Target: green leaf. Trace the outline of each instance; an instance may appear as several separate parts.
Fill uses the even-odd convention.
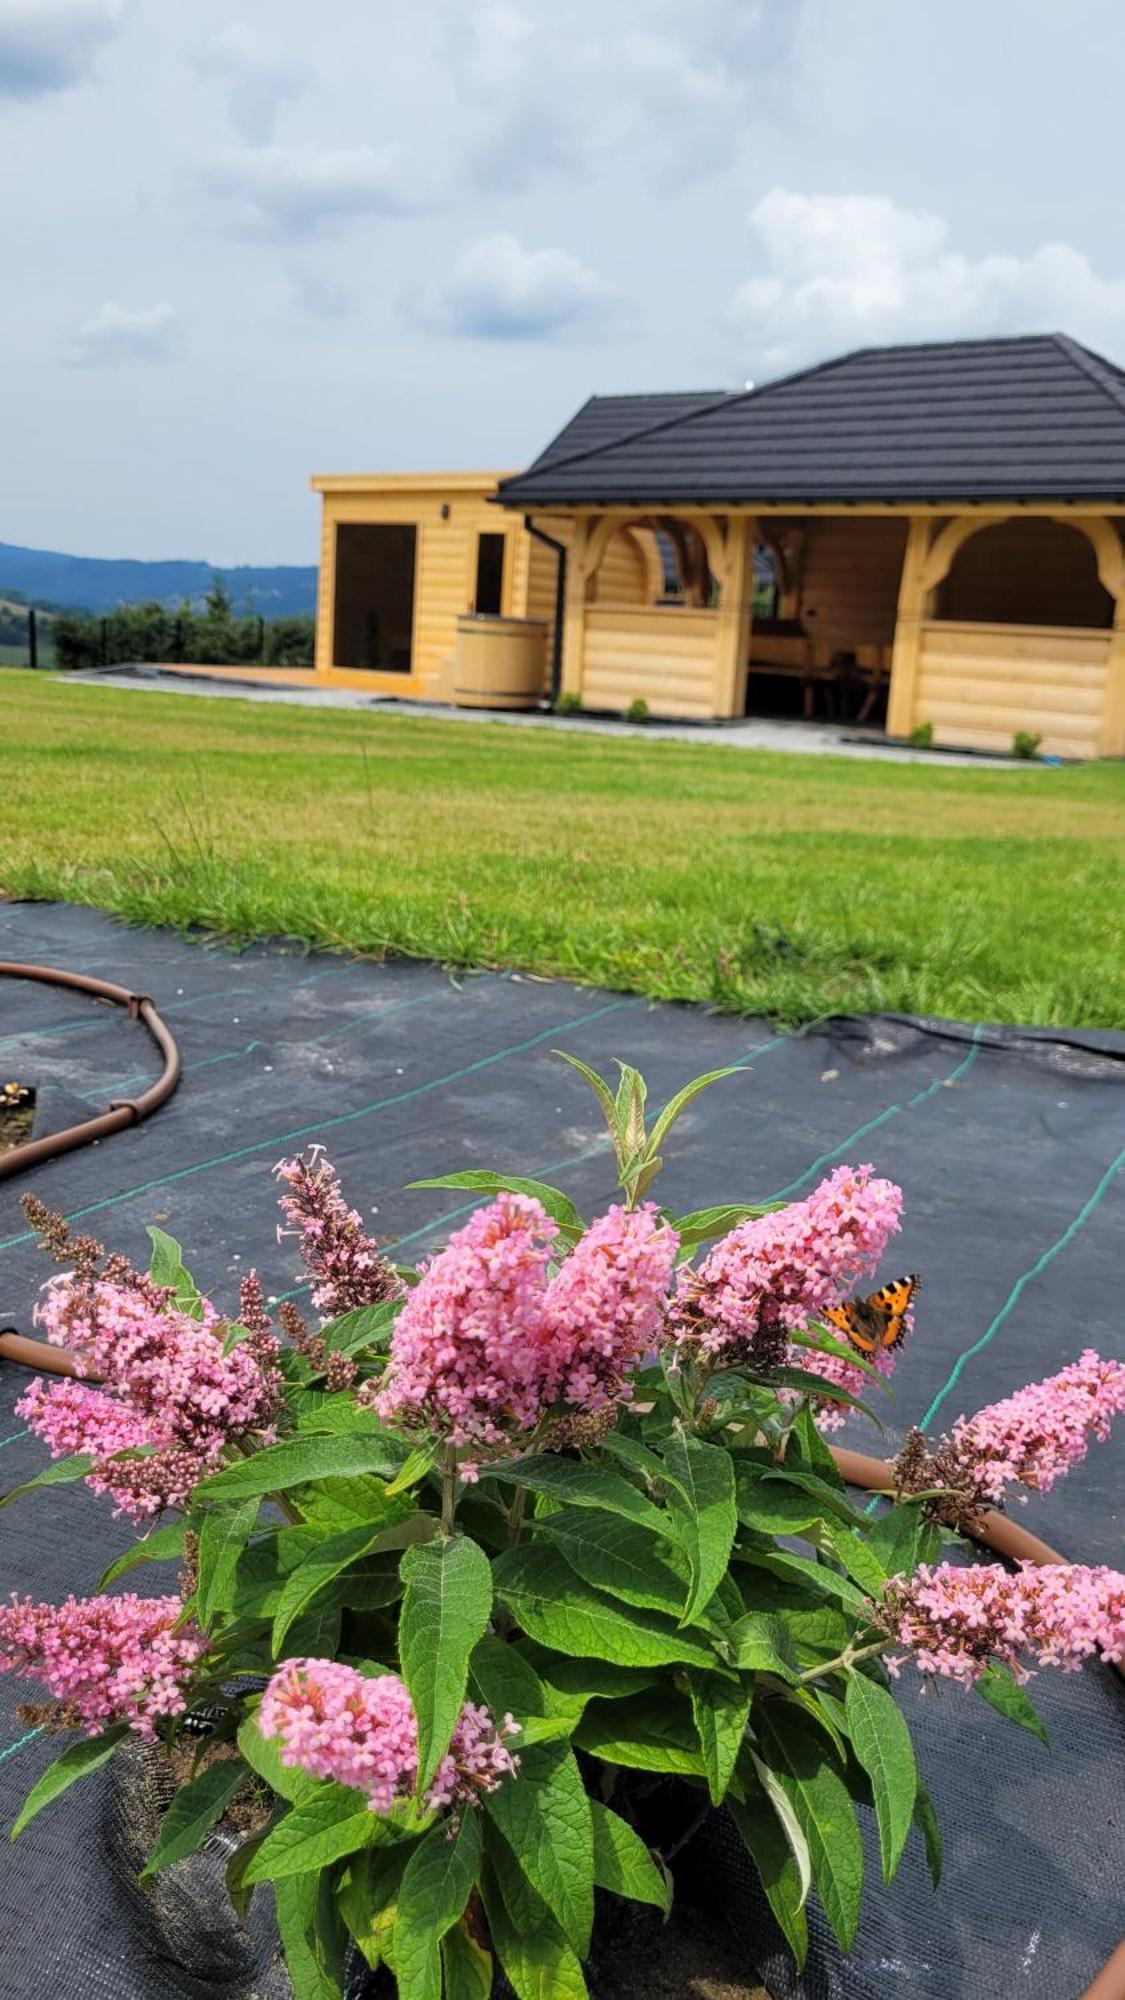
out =
[[[703,1641],[651,1613],[638,1610],[624,1611],[611,1600],[585,1584],[555,1550],[527,1546],[506,1551],[493,1565],[495,1592],[508,1606],[523,1631],[549,1649],[569,1655],[604,1660],[618,1665],[643,1667],[678,1663],[714,1666],[715,1654]]]
[[[348,1528],[323,1540],[285,1580],[274,1616],[271,1644],[274,1657],[278,1658],[291,1625],[333,1581],[364,1558],[377,1553],[395,1551],[432,1538],[438,1528],[434,1516],[413,1512],[384,1526],[377,1524]]]
[[[681,1255],[700,1244],[726,1234],[744,1221],[757,1219],[786,1205],[781,1203],[760,1204],[724,1204],[686,1213],[679,1217],[671,1216],[670,1220],[680,1240]]]
[[[318,1782],[299,1769],[282,1763],[280,1741],[262,1734],[255,1714],[242,1721],[237,1733],[238,1747],[246,1763],[279,1798],[291,1803],[310,1797],[317,1789]]]
[[[790,1446],[795,1449],[800,1462],[806,1465],[829,1484],[843,1492],[844,1482],[829,1448],[817,1427],[810,1405],[806,1402],[801,1404],[791,1424],[789,1434]]]
[[[821,1528],[821,1546],[827,1545],[827,1552],[834,1554],[846,1571],[868,1597],[876,1600],[880,1597],[888,1579],[878,1555],[873,1552],[864,1538],[839,1521],[826,1521]]]
[[[752,1686],[745,1682],[734,1682],[719,1676],[688,1671],[686,1676],[696,1728],[702,1750],[712,1804],[718,1806],[726,1796],[743,1743],[752,1701]]]
[[[739,1561],[761,1569],[779,1578],[789,1578],[803,1582],[817,1594],[832,1599],[867,1621],[870,1609],[869,1598],[847,1579],[826,1566],[782,1549],[769,1549],[741,1544],[735,1553]]]
[[[354,1356],[370,1351],[382,1352],[388,1347],[393,1325],[402,1305],[402,1300],[391,1300],[352,1309],[322,1326],[318,1332],[330,1350]]]
[[[808,1934],[800,1869],[777,1816],[762,1789],[751,1789],[744,1803],[731,1798],[728,1808],[741,1838],[758,1872],[769,1905],[793,1953],[798,1969],[803,1968],[808,1952]]]
[[[484,1795],[483,1808],[492,1825],[499,1831],[537,1895],[543,1900],[581,1959],[588,1953],[593,1921],[593,1838],[590,1804],[574,1754],[567,1746],[544,1744],[523,1754],[518,1779]]]
[[[438,1454],[438,1444],[433,1443],[413,1449],[395,1478],[385,1487],[386,1497],[392,1499],[405,1492],[422,1481],[433,1466]]]
[[[669,1507],[691,1567],[692,1587],[680,1623],[690,1625],[709,1602],[728,1568],[737,1525],[734,1470],[729,1452],[678,1431],[667,1440],[664,1456],[669,1477],[674,1486]]]
[[[867,1404],[834,1383],[828,1383],[825,1377],[812,1371],[790,1366],[779,1366],[768,1369],[767,1374],[768,1384],[798,1389],[820,1401],[826,1401],[859,1411],[870,1418],[877,1428],[882,1429],[883,1425],[877,1413]]]
[[[205,1515],[199,1535],[199,1582],[197,1592],[198,1622],[204,1631],[209,1631],[217,1615],[231,1609],[233,1588],[238,1563],[256,1523],[260,1505],[259,1496],[253,1496],[233,1506],[212,1508]]]
[[[253,1885],[246,1885],[243,1879],[245,1871],[265,1836],[266,1828],[261,1832],[242,1842],[229,1857],[224,1873],[225,1886],[232,1906],[240,1921],[244,1922],[251,1906],[254,1890]]]
[[[266,1836],[244,1874],[244,1883],[284,1880],[317,1869],[326,1869],[331,1863],[388,1837],[385,1823],[370,1810],[364,1794],[336,1783],[321,1783],[298,1799]]]
[[[814,1882],[832,1930],[845,1954],[851,1949],[857,1927],[863,1875],[863,1851],[853,1805],[837,1763],[820,1732],[795,1709],[781,1702],[764,1703],[757,1726],[763,1761],[769,1764],[789,1799],[808,1844]]]
[[[295,2000],[342,2000],[344,1989],[344,1967],[347,1940],[335,1907],[330,1876],[318,1871],[277,1882],[274,1892],[275,1906],[287,1970],[293,1986]]]
[[[488,2000],[493,1990],[493,1962],[490,1953],[476,1941],[465,1922],[453,1926],[444,1939],[441,1948],[446,2000]]]
[[[600,1442],[600,1449],[616,1458],[641,1477],[650,1489],[663,1488],[666,1482],[665,1468],[659,1457],[645,1445],[619,1430],[608,1432]]]
[[[918,1506],[894,1506],[874,1521],[868,1532],[868,1545],[882,1565],[887,1576],[911,1575],[919,1562],[919,1539],[924,1526],[922,1514]]]
[[[756,1532],[771,1535],[800,1535],[823,1516],[815,1499],[791,1486],[766,1484],[758,1468],[736,1464],[736,1487],[738,1518],[743,1525]]]
[[[884,1881],[889,1883],[897,1871],[913,1817],[919,1779],[909,1729],[895,1700],[887,1690],[861,1673],[849,1674],[845,1698],[845,1715],[852,1745],[857,1759],[870,1778],[879,1836]]]
[[[556,1049],[551,1052],[573,1067],[585,1080],[593,1091],[602,1109],[610,1133],[616,1145],[618,1134],[618,1114],[614,1094],[603,1078],[580,1058],[560,1049]]]
[[[357,1403],[350,1391],[331,1392],[321,1389],[305,1389],[292,1399],[298,1433],[303,1437],[324,1435],[378,1437],[387,1443],[387,1435],[375,1411]]]
[[[108,1762],[121,1741],[129,1732],[127,1724],[119,1722],[95,1738],[84,1738],[70,1745],[50,1764],[30,1790],[11,1828],[10,1837],[14,1841],[36,1815],[72,1784]]]
[[[657,1534],[675,1539],[675,1530],[667,1515],[624,1478],[604,1465],[591,1465],[552,1454],[543,1454],[488,1467],[489,1476],[526,1488],[576,1509],[599,1511],[625,1518]]]
[[[141,1564],[151,1561],[164,1561],[182,1559],[187,1529],[186,1522],[177,1522],[154,1530],[111,1563],[99,1579],[97,1587],[99,1593],[105,1591],[122,1576]]]
[[[496,1714],[512,1713],[519,1721],[531,1716],[544,1717],[548,1712],[545,1689],[533,1665],[513,1646],[494,1636],[486,1635],[474,1647],[470,1661],[470,1674],[480,1699]]]
[[[197,1851],[228,1805],[247,1780],[248,1768],[241,1756],[217,1758],[177,1792],[164,1815],[157,1842],[139,1879],[145,1880],[173,1862]]]
[[[932,1801],[923,1782],[919,1776],[913,1818],[914,1824],[921,1834],[923,1839],[928,1870],[934,1889],[940,1885],[943,1861],[943,1846],[941,1833]]]
[[[815,1501],[821,1519],[836,1519],[849,1526],[862,1528],[866,1525],[863,1517],[851,1507],[836,1487],[814,1473],[795,1464],[789,1464],[765,1471],[761,1477],[767,1485],[795,1486]]]
[[[976,1692],[999,1713],[1028,1731],[1049,1747],[1048,1733],[1025,1689],[1017,1683],[1007,1668],[994,1664],[987,1667],[974,1684]]]
[[[391,1954],[397,1911],[397,1899],[404,1871],[415,1848],[415,1842],[404,1840],[392,1846],[367,1850],[349,1858],[343,1871],[337,1893],[339,1910],[350,1933],[369,1966],[377,1968]]]
[[[739,1670],[773,1672],[787,1679],[795,1676],[798,1664],[784,1622],[780,1617],[769,1613],[748,1612],[735,1623],[729,1635],[732,1662]]]
[[[687,1566],[677,1547],[620,1518],[567,1510],[535,1524],[557,1545],[570,1565],[585,1582],[630,1605],[662,1612],[678,1620],[683,1613],[688,1591]]]
[[[199,1498],[211,1501],[235,1500],[287,1490],[310,1481],[366,1473],[390,1477],[399,1469],[402,1454],[394,1450],[389,1439],[356,1436],[293,1438],[262,1449],[249,1458],[235,1462],[201,1482],[196,1492]]]
[[[492,1193],[510,1191],[537,1200],[559,1227],[561,1233],[567,1240],[576,1240],[584,1233],[585,1225],[574,1203],[559,1189],[534,1179],[499,1174],[485,1170],[466,1170],[448,1175],[420,1180],[407,1184],[410,1189],[441,1188],[461,1188]]]
[[[567,1658],[522,1641],[518,1648],[507,1648],[522,1658],[529,1658],[540,1680],[548,1715],[566,1714],[577,1718],[589,1701],[597,1698],[620,1699],[648,1688],[658,1676],[651,1670],[625,1668],[601,1660],[579,1657]]]
[[[183,1263],[181,1246],[177,1241],[158,1227],[151,1225],[146,1229],[153,1247],[148,1274],[158,1286],[173,1288],[173,1303],[176,1309],[196,1319],[203,1317],[203,1303],[198,1289]]]
[[[537,1895],[503,1839],[495,1835],[488,1843],[489,1864],[483,1882],[484,1902],[493,1944],[518,2000],[590,2000],[579,1959],[541,1897]]]
[[[28,1492],[42,1488],[74,1482],[84,1478],[93,1469],[93,1458],[82,1454],[75,1454],[53,1461],[31,1479],[9,1490],[0,1497],[0,1508],[6,1507],[11,1501]]]
[[[735,1074],[745,1073],[741,1065],[732,1065],[699,1075],[672,1097],[656,1117],[648,1141],[648,1149],[651,1154],[657,1153],[668,1132],[694,1099],[704,1090],[717,1081]]]
[[[667,1690],[654,1690],[621,1700],[593,1700],[586,1708],[573,1733],[576,1747],[611,1764],[643,1771],[703,1778],[708,1774],[688,1704],[676,1700]]]
[[[441,2000],[442,1982],[440,1942],[461,1916],[477,1879],[481,1858],[481,1830],[477,1813],[465,1810],[452,1838],[447,1824],[436,1825],[412,1849],[398,1893],[393,1945],[394,1964],[399,2000]]]
[[[594,1876],[595,1885],[616,1895],[655,1906],[666,1917],[670,1909],[671,1895],[668,1881],[654,1862],[649,1850],[634,1830],[616,1813],[600,1801],[591,1799]]]
[[[403,1676],[412,1699],[418,1722],[418,1794],[425,1792],[447,1747],[465,1697],[470,1653],[487,1628],[492,1606],[492,1578],[488,1558],[475,1542],[462,1535],[407,1549],[400,1568],[405,1587],[399,1630],[399,1645]]]

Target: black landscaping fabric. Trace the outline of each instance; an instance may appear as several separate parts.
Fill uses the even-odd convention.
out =
[[[0,1185],[0,1321],[27,1330],[46,1269],[17,1206],[24,1185],[138,1260],[146,1255],[145,1225],[160,1222],[183,1242],[190,1269],[219,1300],[233,1303],[239,1272],[256,1262],[269,1292],[289,1292],[298,1280],[292,1243],[277,1241],[273,1165],[283,1154],[322,1139],[366,1221],[412,1259],[439,1244],[464,1207],[457,1191],[404,1191],[408,1180],[478,1165],[559,1181],[588,1213],[614,1197],[610,1156],[592,1096],[551,1050],[564,1047],[604,1070],[617,1055],[640,1066],[658,1103],[700,1070],[734,1062],[750,1068],[700,1097],[679,1126],[660,1192],[673,1208],[803,1193],[838,1161],[870,1161],[906,1188],[906,1222],[883,1276],[915,1267],[925,1275],[914,1334],[895,1375],[885,1441],[864,1426],[849,1441],[886,1453],[931,1408],[935,1428],[1054,1369],[1086,1347],[1125,1356],[1120,1276],[1125,1194],[1125,1035],[1017,1031],[889,1018],[829,1022],[799,1036],[700,1010],[519,976],[453,976],[405,961],[379,966],[269,945],[236,954],[164,932],[136,933],[99,914],[47,904],[0,907],[0,957],[92,972],[152,995],[181,1044],[185,1077],[171,1102],[144,1125]],[[857,1948],[846,1969],[819,1935],[804,1980],[795,1982],[759,1913],[748,1917],[747,1956],[783,2000],[854,2000],[901,1991],[921,2000],[1015,1994],[1058,2000],[1078,1996],[1121,1937],[1123,1689],[1100,1664],[1072,1677],[1043,1674],[1033,1689],[1052,1736],[1050,1752],[956,1688],[908,1696],[922,1761],[946,1835],[946,1881],[935,1896],[913,1850],[889,1892],[870,1876]],[[96,1778],[37,1819],[7,1856],[0,1899],[0,2000],[33,1992],[146,2000],[218,1991],[146,1961],[101,1851]],[[40,1131],[144,1086],[159,1066],[145,1031],[111,1006],[28,983],[0,980],[0,1074],[40,1088]],[[87,1592],[131,1533],[79,1487],[18,1500],[4,1516],[0,1589],[54,1599]],[[1120,1565],[1125,1434],[1118,1433],[1049,1497],[1030,1501],[1019,1518],[1076,1559]],[[7,1824],[52,1748],[20,1727],[14,1705],[35,1690],[4,1680],[0,1685],[0,1818]],[[13,1413],[28,1375],[0,1362],[0,1482],[7,1489],[41,1468],[45,1455]]]

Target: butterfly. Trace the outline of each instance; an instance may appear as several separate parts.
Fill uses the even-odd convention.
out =
[[[838,1306],[825,1309],[824,1318],[860,1352],[869,1353],[881,1348],[892,1350],[900,1344],[905,1334],[907,1316],[921,1281],[919,1274],[912,1273],[885,1285],[866,1298],[854,1297]]]

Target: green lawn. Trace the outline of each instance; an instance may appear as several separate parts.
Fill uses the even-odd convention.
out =
[[[842,1010],[898,1010],[1032,1024],[1123,1025],[1125,765],[1016,770],[908,766],[609,737],[119,691],[6,672],[0,678],[0,887],[11,896],[59,898],[97,905],[138,923],[195,924],[238,940],[284,933],[327,948],[420,955],[461,966],[514,967],[794,1021]]]

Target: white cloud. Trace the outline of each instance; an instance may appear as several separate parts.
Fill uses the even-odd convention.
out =
[[[411,178],[394,149],[366,146],[335,150],[275,145],[230,152],[214,164],[206,177],[212,193],[229,204],[235,216],[252,229],[290,237],[309,236],[356,218],[409,214],[421,204]]]
[[[247,140],[257,144],[270,140],[280,104],[300,96],[307,87],[308,69],[270,48],[243,22],[231,22],[193,58],[200,74],[221,84],[225,88],[230,119]]]
[[[102,44],[112,38],[124,24],[131,0],[0,0],[0,96],[31,97],[67,87],[85,79]]]
[[[176,321],[175,309],[169,303],[159,303],[149,307],[130,308],[110,300],[92,318],[74,331],[67,345],[66,359],[77,366],[96,366],[130,360],[154,361],[167,358]]]
[[[1062,329],[1098,345],[1120,346],[1125,337],[1125,279],[1102,277],[1083,253],[1064,243],[1046,243],[1025,255],[995,254],[970,259],[951,247],[949,228],[941,216],[907,208],[886,197],[799,194],[776,187],[755,204],[748,218],[759,252],[759,270],[738,289],[730,305],[730,320],[744,337],[746,359],[774,374],[858,345]]]
[[[446,280],[416,287],[404,295],[403,306],[410,319],[432,331],[497,340],[544,339],[583,327],[605,326],[621,312],[620,296],[569,252],[556,248],[526,250],[514,236],[501,232],[472,243],[456,259]]]
[[[623,15],[600,0],[571,0],[566,9],[536,10],[512,0],[489,0],[489,4],[455,5],[446,13],[444,51],[464,125],[462,148],[480,181],[498,188],[554,175],[593,175],[611,166],[656,173],[664,182],[697,176],[732,163],[749,129],[777,108],[780,84],[802,18],[802,0],[699,0],[647,0],[646,8]]]

